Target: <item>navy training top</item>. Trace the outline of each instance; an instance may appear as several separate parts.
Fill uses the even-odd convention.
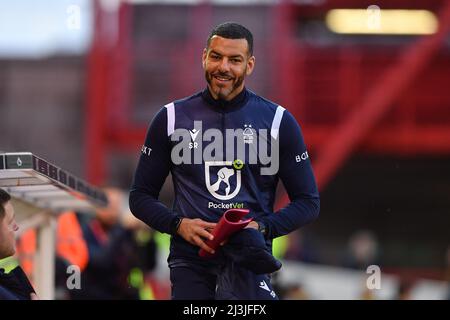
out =
[[[256,221],[262,221],[266,226],[267,243],[271,247],[271,239],[285,235],[313,221],[318,217],[320,205],[319,195],[310,161],[300,127],[292,114],[280,106],[257,95],[246,88],[230,101],[215,100],[207,88],[201,92],[166,105],[155,116],[150,124],[134,177],[129,198],[130,209],[136,217],[160,232],[172,234],[170,259],[180,257],[197,258],[199,248],[190,244],[172,230],[176,216],[199,219],[216,223],[226,210],[232,208],[247,208]],[[169,173],[172,177],[175,195],[173,207],[169,208],[158,200],[160,191]],[[277,212],[273,212],[276,190],[279,179],[283,182],[290,200],[289,204]]]

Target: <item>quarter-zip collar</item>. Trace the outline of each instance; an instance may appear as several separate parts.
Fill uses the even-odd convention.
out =
[[[249,96],[248,90],[244,87],[242,91],[235,97],[232,100],[228,101],[221,99],[214,99],[210,92],[207,86],[202,93],[202,97],[205,101],[214,111],[224,113],[232,112],[241,108],[247,103]]]

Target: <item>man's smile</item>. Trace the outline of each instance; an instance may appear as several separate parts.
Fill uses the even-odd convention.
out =
[[[228,76],[222,75],[213,75],[213,79],[214,78],[220,83],[226,83],[232,80],[233,78]]]

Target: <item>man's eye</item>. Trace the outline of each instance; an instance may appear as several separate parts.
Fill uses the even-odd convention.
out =
[[[221,58],[217,55],[211,55],[211,58],[215,60],[217,60]]]
[[[231,59],[231,62],[236,63],[240,63],[241,62],[240,59]]]

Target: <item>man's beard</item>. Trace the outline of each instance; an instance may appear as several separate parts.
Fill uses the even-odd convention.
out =
[[[236,78],[232,78],[236,80],[232,83],[231,89],[229,89],[221,87],[216,86],[218,90],[214,90],[214,88],[212,82],[213,75],[212,74],[205,71],[205,78],[210,88],[218,97],[218,99],[227,100],[226,98],[231,95],[234,91],[240,87],[244,81],[244,75],[246,70],[244,70],[244,72],[242,76]],[[229,75],[222,73],[216,73],[215,76],[220,76],[229,77]]]

